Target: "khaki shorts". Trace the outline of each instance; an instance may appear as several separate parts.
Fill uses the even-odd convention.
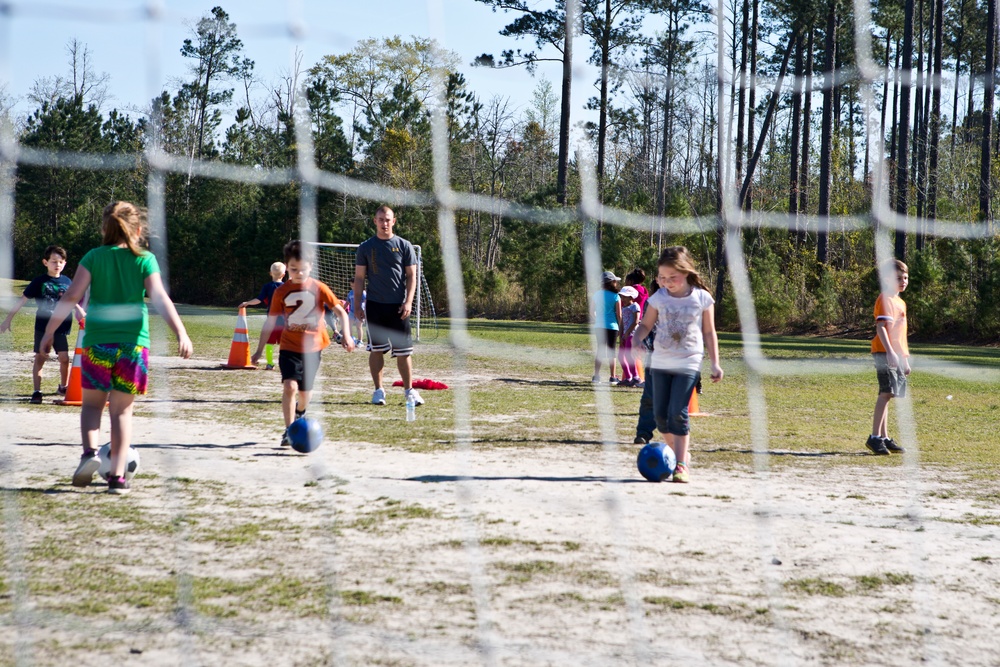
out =
[[[906,396],[907,386],[907,377],[901,367],[889,368],[886,353],[873,353],[880,393],[886,393],[890,394],[894,397],[901,398]]]

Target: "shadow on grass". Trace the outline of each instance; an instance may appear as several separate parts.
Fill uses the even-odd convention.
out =
[[[221,404],[244,405],[269,405],[280,404],[280,393],[278,398],[270,400],[264,399],[228,399],[184,398],[173,398],[169,399],[161,398],[146,399],[141,402],[143,404],[164,403],[173,404]]]
[[[496,381],[503,382],[509,384],[516,384],[543,387],[559,387],[577,390],[592,388],[595,385],[590,381],[554,380],[543,380],[524,378],[496,378]]]
[[[400,479],[402,481],[412,481],[424,483],[442,483],[464,481],[526,481],[559,482],[616,483],[650,483],[644,480],[628,478],[624,479],[610,478],[599,476],[569,476],[565,477],[547,476],[472,476],[450,475],[425,475]],[[384,478],[388,479],[398,479],[400,478]]]
[[[38,488],[22,487],[0,487],[0,493],[7,492],[22,494],[47,495],[66,494],[77,493],[71,488],[46,488],[42,489]],[[69,486],[71,485],[68,484],[59,486]]]
[[[527,321],[469,319],[465,324],[469,333],[474,334],[478,332],[497,332],[507,334],[518,331],[534,335],[543,333],[554,334],[589,334],[587,325],[574,324],[546,323]],[[447,328],[447,320],[444,327]]]
[[[767,450],[765,453],[769,456],[781,457],[810,458],[818,458],[872,456],[868,451],[846,451],[806,452],[801,452],[786,450]],[[733,454],[752,455],[756,453],[751,449],[739,449],[717,448],[712,449],[698,448],[696,452],[709,454],[713,453],[718,454]]]

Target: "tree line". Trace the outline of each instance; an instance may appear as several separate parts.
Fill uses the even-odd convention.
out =
[[[295,168],[298,157],[297,120],[308,125],[316,166],[327,172],[395,188],[429,192],[433,183],[431,113],[445,116],[453,189],[549,209],[573,209],[580,201],[580,165],[592,158],[602,204],[638,213],[692,219],[691,233],[667,234],[654,222],[646,232],[594,221],[605,267],[622,272],[641,265],[650,275],[663,245],[688,245],[715,289],[721,327],[738,327],[726,266],[726,241],[718,223],[723,197],[733,197],[747,221],[741,236],[762,329],[867,332],[877,285],[874,227],[847,222],[871,217],[873,197],[883,197],[897,213],[920,220],[915,233],[894,232],[893,251],[911,266],[911,286],[906,295],[915,336],[988,339],[1000,333],[1000,267],[996,238],[961,240],[934,237],[934,220],[992,222],[1000,144],[994,106],[997,0],[902,0],[873,2],[870,51],[880,75],[866,78],[855,40],[853,5],[843,0],[725,0],[721,45],[714,8],[695,0],[465,1],[483,3],[510,20],[501,32],[511,45],[498,54],[456,54],[423,37],[372,38],[306,66],[298,56],[292,71],[269,83],[259,75],[229,15],[219,6],[201,18],[179,48],[189,65],[188,78],[135,111],[105,110],[109,79],[96,73],[85,44],[70,43],[69,74],[39,79],[28,96],[35,110],[14,122],[17,141],[25,147],[134,157],[134,167],[112,171],[20,164],[16,172],[14,243],[16,277],[34,275],[42,248],[56,241],[70,250],[70,267],[98,240],[99,211],[113,198],[145,202],[149,169],[143,155],[151,147],[188,162],[190,171],[165,176],[171,290],[176,301],[221,305],[239,302],[262,281],[284,242],[297,235],[302,184],[265,185],[205,178],[193,166],[205,161],[263,169]],[[582,250],[584,222],[544,225],[486,212],[459,210],[456,219],[469,313],[489,316],[584,321],[587,316]],[[372,201],[319,188],[316,205],[319,241],[359,242],[371,234]],[[562,64],[560,82],[537,78],[530,105],[518,110],[508,98],[472,91],[462,71],[468,67],[525,68],[533,72],[546,60]],[[433,206],[399,206],[400,233],[424,248],[425,272],[436,303],[448,310]],[[593,85],[585,122],[570,103],[573,85]],[[574,52],[597,67],[595,81],[582,82],[571,75]],[[774,213],[792,216],[787,230],[754,223]],[[11,98],[0,90],[0,113],[10,117]],[[879,163],[892,178],[875,179]],[[444,81],[443,101],[436,96],[436,81]],[[720,89],[717,62],[727,71]],[[584,139],[573,147],[574,126]]]

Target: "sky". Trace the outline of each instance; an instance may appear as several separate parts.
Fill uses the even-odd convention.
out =
[[[492,11],[487,5],[469,0],[200,0],[9,0],[6,13],[0,11],[0,88],[6,83],[5,94],[16,101],[15,114],[24,116],[35,107],[27,98],[34,82],[42,77],[67,76],[70,71],[66,45],[75,38],[89,49],[94,71],[110,75],[109,98],[104,109],[142,109],[162,90],[176,91],[179,81],[187,77],[189,60],[179,54],[184,39],[192,36],[194,24],[219,4],[228,14],[244,44],[245,55],[255,61],[255,73],[263,84],[276,83],[292,70],[292,55],[297,44],[303,53],[302,68],[308,69],[325,55],[348,52],[360,39],[399,36],[433,37],[457,54],[470,88],[484,101],[495,95],[509,97],[513,110],[525,111],[541,76],[549,80],[558,95],[561,72],[559,63],[542,63],[533,78],[524,68],[493,70],[471,67],[472,60],[484,51],[498,55],[504,48],[532,48],[534,42],[503,37],[497,33],[516,16]],[[586,98],[594,94],[597,70],[587,65],[585,49],[577,48],[573,102],[575,121],[583,117]],[[149,20],[151,7],[160,20]]]

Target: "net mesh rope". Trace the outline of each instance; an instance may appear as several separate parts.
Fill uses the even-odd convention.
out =
[[[474,342],[465,328],[465,297],[455,221],[456,210],[476,211],[547,225],[559,225],[580,219],[642,231],[657,228],[668,234],[723,226],[728,238],[727,260],[741,327],[755,474],[765,483],[756,485],[753,537],[759,554],[756,571],[773,612],[772,625],[794,641],[783,620],[782,587],[766,564],[776,551],[775,521],[787,510],[775,503],[773,487],[766,482],[770,471],[770,441],[764,379],[772,375],[837,373],[843,368],[827,360],[780,361],[763,356],[740,230],[751,225],[792,230],[803,226],[803,218],[755,212],[751,222],[740,209],[731,173],[723,169],[721,219],[650,217],[600,205],[593,165],[580,162],[582,198],[576,211],[554,211],[452,190],[449,180],[449,155],[444,117],[439,112],[432,116],[434,192],[409,191],[362,182],[316,169],[309,123],[296,119],[297,166],[290,169],[264,169],[186,159],[164,154],[152,143],[144,156],[150,167],[147,202],[153,247],[168,285],[170,250],[164,191],[166,173],[186,173],[201,177],[267,185],[301,182],[300,239],[317,241],[316,192],[323,189],[380,204],[435,207],[450,314],[449,335],[455,378],[467,373],[469,354],[500,358],[532,354],[532,350]],[[533,650],[528,639],[500,637],[495,628],[492,587],[474,511],[482,492],[470,478],[460,478],[454,488],[462,526],[464,556],[475,606],[472,646],[406,638],[387,630],[364,628],[348,621],[341,606],[337,497],[329,477],[317,476],[324,488],[326,541],[318,551],[327,588],[329,645],[333,664],[348,664],[350,642],[362,635],[402,646],[429,660],[436,656],[474,653],[475,662],[492,666],[513,655],[530,662],[567,660],[589,665],[586,654],[556,655]],[[630,659],[640,662],[664,657],[650,642],[653,630],[643,615],[630,556],[637,544],[624,528],[628,507],[615,470],[619,449],[616,419],[608,385],[594,385],[595,418],[603,446],[604,459],[595,465],[595,473],[604,472],[604,521],[615,545],[620,589],[626,608],[625,634]],[[89,628],[86,618],[38,614],[30,603],[17,481],[12,476],[17,420],[1,420],[2,441],[4,572],[13,608],[8,621],[16,628],[15,665],[33,665],[34,639],[48,627],[61,624],[85,633]],[[159,94],[161,26],[191,18],[169,14],[158,1],[119,10],[92,9],[26,1],[0,3],[0,80],[16,65],[6,39],[21,18],[57,15],[63,20],[129,25],[145,21],[148,98]],[[169,458],[163,499],[179,529],[170,534],[176,555],[177,601],[174,627],[145,630],[176,633],[180,665],[200,665],[199,645],[206,635],[223,631],[223,621],[207,622],[194,611],[188,517],[197,503],[176,480],[184,473],[180,454]],[[9,127],[0,134],[0,276],[11,279],[13,262],[14,174],[18,165],[55,166],[72,169],[116,170],[134,168],[135,157],[68,153],[19,147]],[[992,231],[989,224],[922,220],[896,214],[888,203],[886,163],[880,153],[875,160],[873,204],[870,217],[804,218],[810,232],[838,225],[840,231],[876,226],[876,256],[880,266],[892,256],[888,235],[897,229],[913,233],[929,222],[936,237],[988,238]],[[911,497],[908,517],[916,526],[922,521],[920,464],[913,405],[909,397],[895,401]],[[454,388],[454,456],[470,470],[474,462],[470,386],[459,381]],[[869,21],[856,20],[855,47],[859,75],[865,84],[879,81],[887,73],[872,59]],[[934,614],[922,564],[925,545],[914,530],[907,559],[916,575],[916,604],[931,628]],[[601,254],[591,225],[583,240],[588,296],[600,290]],[[248,37],[287,35],[293,46],[307,31],[295,17],[290,22],[240,27],[241,35]],[[871,145],[881,145],[872,86],[862,84],[866,129]],[[718,109],[726,109],[733,72],[728,71],[724,48],[717,48]],[[154,417],[169,432],[172,393],[167,377],[157,377],[158,391],[165,398],[156,403]],[[434,38],[447,48],[443,25],[444,0],[426,0]],[[159,318],[152,318],[154,355],[171,355],[169,331]],[[926,370],[959,379],[969,370],[957,364],[921,362]],[[351,46],[340,34],[309,28],[309,34],[337,48]],[[717,137],[722,163],[730,164],[730,147],[720,122]],[[575,49],[575,86],[584,84],[582,48]],[[729,44],[728,21],[717,21],[716,44]],[[928,662],[936,663],[933,637],[923,637],[923,652]],[[867,0],[854,0],[855,17],[871,16]],[[698,658],[677,646],[670,654],[676,658]],[[301,15],[301,2],[288,1],[288,14]],[[759,76],[756,84],[766,95],[772,82]],[[442,101],[445,85],[439,77],[434,95]],[[795,661],[779,651],[775,664]],[[317,465],[335,469],[335,461],[321,459]],[[725,15],[725,4],[719,0],[715,15]]]

